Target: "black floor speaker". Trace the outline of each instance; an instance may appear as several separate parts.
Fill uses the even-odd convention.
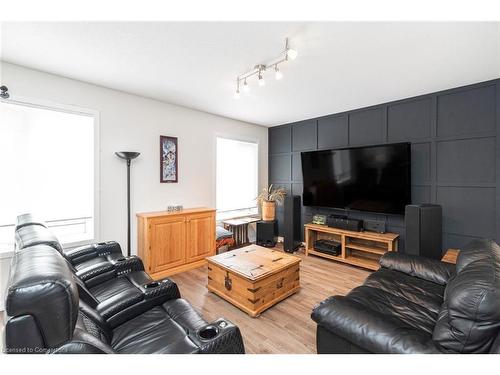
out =
[[[276,219],[272,221],[258,221],[256,224],[256,243],[261,246],[268,247],[274,247],[276,244],[277,222]]]
[[[286,196],[284,203],[284,250],[287,252],[294,252],[301,244],[300,237],[301,239],[301,200],[300,196]]]
[[[441,259],[442,255],[442,209],[440,205],[428,204],[423,204],[419,205],[407,205],[405,209],[405,220],[406,234],[405,239],[405,253],[417,255],[435,259]]]

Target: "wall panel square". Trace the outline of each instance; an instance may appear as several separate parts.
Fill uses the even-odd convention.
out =
[[[291,138],[292,130],[291,126],[281,126],[279,127],[274,127],[270,128],[268,133],[269,139],[269,153],[280,153],[291,152],[292,145],[291,144]]]
[[[335,116],[324,118],[318,119],[318,148],[323,149],[338,148],[347,146],[349,141],[348,138],[348,118],[347,114],[342,116]]]
[[[316,120],[309,120],[303,122],[292,124],[292,151],[298,151],[315,150],[317,147],[317,135]]]
[[[294,181],[298,181],[302,182],[302,175],[301,158],[301,154],[299,153],[294,153],[292,156],[292,180]]]
[[[431,172],[431,148],[430,143],[424,143],[420,144],[411,144],[411,178],[412,184],[420,184],[428,182],[430,180]]]
[[[496,194],[494,188],[466,187],[453,187],[437,186],[437,203],[442,205],[443,211],[443,230],[448,233],[472,236],[485,237],[493,238],[495,235],[495,203]]]
[[[383,108],[376,108],[357,112],[355,112],[349,115],[349,144],[352,146],[360,145],[377,144],[382,143],[383,139],[383,135],[382,131],[383,127]]]
[[[438,142],[437,145],[437,176],[438,182],[455,182],[459,183],[470,182],[495,182],[495,137],[483,138]]]
[[[272,155],[272,153],[269,157],[269,171],[270,179],[274,181],[291,181],[291,154],[277,155]]]
[[[495,129],[495,113],[496,109],[495,96],[495,85],[484,87],[467,89],[457,92],[438,96],[437,121],[437,132],[438,136],[445,136],[477,133],[481,132],[492,131]]]
[[[418,100],[396,104],[388,106],[388,141],[391,142],[415,140],[431,137],[431,124],[432,102],[432,98],[426,98]]]

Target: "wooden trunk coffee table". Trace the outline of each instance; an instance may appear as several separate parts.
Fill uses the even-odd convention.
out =
[[[208,290],[214,293],[244,311],[251,316],[255,317],[265,310],[299,290],[300,286],[300,279],[299,272],[301,258],[278,251],[255,245],[245,247],[207,258],[208,264]]]

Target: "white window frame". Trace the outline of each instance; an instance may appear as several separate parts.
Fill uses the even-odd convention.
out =
[[[88,116],[94,118],[94,196],[93,219],[94,224],[93,239],[71,242],[62,242],[61,244],[66,248],[71,248],[97,242],[100,237],[100,151],[100,111],[78,106],[58,103],[34,98],[18,96],[12,97],[8,99],[0,99],[2,103],[18,105],[67,113]],[[15,218],[12,218],[14,223]]]
[[[256,201],[254,207],[244,208],[240,210],[233,210],[228,212],[235,212],[235,215],[224,216],[217,209],[217,139],[222,138],[230,140],[257,144],[257,194],[260,190],[260,164],[261,154],[260,156],[261,146],[259,138],[244,137],[226,133],[215,133],[213,140],[214,161],[213,164],[214,166],[213,177],[215,184],[215,188],[213,194],[213,201],[215,202],[216,214],[216,221],[220,222],[226,220],[234,219],[242,217],[255,216],[259,215],[259,207]]]

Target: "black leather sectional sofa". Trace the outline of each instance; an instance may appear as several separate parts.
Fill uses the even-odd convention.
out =
[[[140,257],[123,257],[119,244],[112,242],[100,243],[65,251],[46,225],[29,214],[18,216],[16,227],[16,251],[12,261],[6,299],[5,352],[10,353],[229,353],[241,354],[245,352],[240,330],[228,320],[220,319],[208,324],[180,294],[177,285],[169,279],[154,281],[144,272],[144,267]]]
[[[317,322],[317,353],[500,353],[500,248],[495,242],[488,240],[475,240],[460,251],[456,266],[427,258],[394,253],[388,253],[382,257],[380,270],[370,275],[362,286],[354,289],[347,295],[330,297],[313,310],[312,319]]]

